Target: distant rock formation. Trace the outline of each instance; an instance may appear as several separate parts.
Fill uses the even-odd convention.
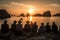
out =
[[[60,13],[58,13],[52,16],[56,16],[60,17]]]
[[[49,11],[45,12],[44,12],[42,16],[47,17],[51,17],[51,12]]]
[[[17,17],[25,17],[24,13],[22,13]]]
[[[0,12],[0,19],[10,18],[11,17],[9,13],[4,9],[1,9]]]
[[[37,16],[38,17],[42,16],[39,12],[39,14],[32,15],[34,16]]]
[[[26,17],[29,17],[31,15],[28,13],[27,12]]]

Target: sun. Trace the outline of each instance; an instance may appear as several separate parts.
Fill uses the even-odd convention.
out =
[[[31,8],[28,10],[29,14],[33,14],[34,13],[34,9],[32,8]]]
[[[29,9],[29,13],[33,13],[33,9]]]

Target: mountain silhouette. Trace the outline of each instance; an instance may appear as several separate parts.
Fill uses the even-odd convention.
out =
[[[38,16],[38,17],[43,15],[39,14],[41,13],[33,15],[34,16]]]
[[[24,13],[22,13],[17,17],[25,17]]]
[[[45,11],[47,12],[44,12],[42,16],[47,17],[51,17],[51,12],[49,11]]]
[[[58,13],[52,16],[56,16],[60,17],[60,13]]]
[[[10,18],[11,17],[9,13],[4,9],[1,9],[0,12],[0,19]]]

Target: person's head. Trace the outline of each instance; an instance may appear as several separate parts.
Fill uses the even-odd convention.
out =
[[[31,22],[32,24],[32,21]]]
[[[32,24],[33,24],[32,20],[31,23]]]
[[[17,22],[20,24],[23,22],[19,21]]]
[[[52,23],[55,24],[55,22]]]
[[[48,25],[49,25],[48,21],[47,24]]]
[[[44,26],[44,23],[41,23],[42,26]]]
[[[5,20],[4,23],[7,24],[7,20]]]
[[[25,23],[29,24],[31,22],[28,21]]]
[[[15,24],[18,22],[14,21]]]
[[[19,20],[24,20],[22,18]]]
[[[34,24],[37,24],[35,21]]]

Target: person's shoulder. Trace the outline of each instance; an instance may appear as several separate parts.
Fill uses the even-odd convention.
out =
[[[37,24],[36,26],[38,26]]]
[[[41,25],[40,28],[42,27]]]
[[[4,24],[1,24],[1,26],[4,26]]]
[[[23,25],[26,26],[26,25],[27,24]]]
[[[27,25],[26,23],[25,25]]]
[[[6,24],[6,26],[9,26],[9,24]]]
[[[5,24],[0,24],[3,25]]]
[[[19,25],[22,26],[22,24]]]
[[[54,26],[53,24],[52,26]]]
[[[57,27],[57,24],[56,25]]]
[[[18,25],[17,23],[16,25]]]
[[[13,23],[12,25],[14,25]]]
[[[8,25],[10,24],[5,24]]]
[[[21,23],[20,25],[22,25]]]

